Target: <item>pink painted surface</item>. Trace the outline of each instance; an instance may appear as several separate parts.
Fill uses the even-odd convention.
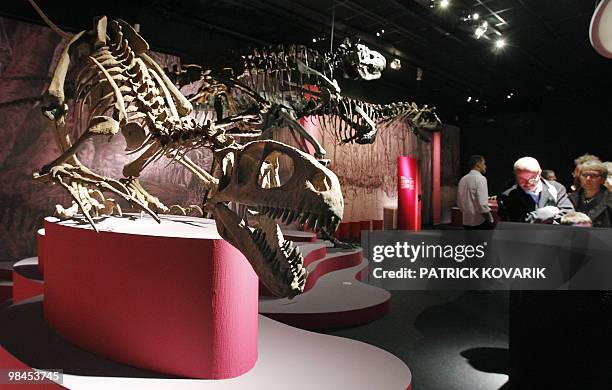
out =
[[[350,222],[341,222],[338,228],[337,233],[337,238],[341,240],[346,240],[350,238]]]
[[[371,220],[364,220],[360,221],[360,230],[363,231],[369,231],[371,230],[372,222]]]
[[[164,373],[193,378],[216,379],[236,377],[250,370],[257,360],[257,276],[241,253],[218,236],[212,221],[194,218],[189,222],[205,221],[206,228],[164,219],[160,225],[147,218],[136,221],[116,218],[105,220],[98,234],[87,227],[67,226],[45,220],[46,240],[45,293],[44,308],[46,321],[63,337],[82,348],[123,363]]]
[[[17,303],[21,301],[38,295],[43,294],[43,283],[40,281],[30,279],[23,276],[18,273],[20,272],[14,272],[13,279],[13,291],[12,295],[13,303]]]
[[[432,140],[432,221],[433,225],[439,225],[441,222],[441,134],[439,131],[433,133]]]
[[[290,240],[294,242],[316,242],[318,239],[316,234],[312,232],[302,231],[283,231],[283,235],[286,240]]]
[[[360,252],[350,252],[345,255],[339,256],[334,256],[324,260],[317,264],[317,266],[310,273],[305,286],[305,291],[307,291],[314,287],[319,278],[329,273],[339,270],[356,266],[360,264],[362,260],[362,253]]]
[[[361,225],[360,221],[354,221],[350,222],[350,234],[349,238],[354,241],[356,241],[360,240],[361,234]]]
[[[419,231],[421,223],[421,203],[419,199],[420,191],[420,179],[419,175],[418,162],[415,158],[404,156],[398,156],[398,199],[397,226],[398,230],[402,230]]]

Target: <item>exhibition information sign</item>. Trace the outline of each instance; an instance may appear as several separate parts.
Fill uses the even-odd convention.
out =
[[[364,255],[369,261],[368,283],[389,290],[612,290],[612,230],[553,226],[514,224],[501,224],[499,229],[479,231],[467,230],[444,230],[413,232],[407,231],[384,231],[362,232],[362,244]]]

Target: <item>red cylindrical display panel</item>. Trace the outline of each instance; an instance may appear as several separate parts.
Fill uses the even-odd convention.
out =
[[[258,355],[258,278],[247,259],[236,249],[218,235],[214,222],[200,218],[184,217],[164,217],[159,225],[150,218],[130,219],[113,217],[98,222],[99,234],[86,226],[45,219],[45,253],[44,312],[46,321],[58,334],[81,348],[110,359],[144,369],[184,377],[204,379],[228,379],[244,374],[254,366]]]
[[[419,231],[421,227],[420,180],[420,174],[418,165],[418,161],[414,158],[405,156],[398,156],[398,200],[397,229],[402,230]]]

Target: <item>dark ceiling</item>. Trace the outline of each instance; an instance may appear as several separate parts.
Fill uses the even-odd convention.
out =
[[[430,0],[320,0],[298,1],[272,0],[243,1],[233,0],[154,0],[87,2],[38,0],[38,4],[58,25],[70,32],[89,28],[93,15],[104,14],[141,24],[141,33],[155,49],[180,55],[187,61],[208,62],[222,49],[246,47],[272,43],[305,43],[320,50],[329,50],[333,18],[335,45],[345,36],[357,36],[371,47],[382,52],[388,59],[399,58],[402,64],[401,70],[385,70],[382,80],[366,83],[344,82],[345,91],[374,101],[411,100],[436,106],[449,123],[464,114],[482,111],[504,112],[522,110],[538,104],[552,95],[563,95],[580,102],[609,96],[612,87],[612,61],[599,56],[590,46],[588,34],[589,22],[597,2],[592,0],[451,0],[448,9],[430,8]],[[0,15],[40,23],[40,19],[25,0],[1,1]],[[490,35],[477,40],[474,35],[475,26],[463,21],[464,12],[478,12],[481,20],[488,20]],[[502,50],[495,50],[494,41],[499,37],[495,28],[508,43]],[[418,67],[422,69],[422,80],[417,80]],[[323,38],[314,44],[312,38]]]

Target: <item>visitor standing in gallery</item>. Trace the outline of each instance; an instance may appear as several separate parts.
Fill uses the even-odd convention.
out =
[[[462,177],[458,186],[457,204],[462,213],[463,224],[466,229],[492,229],[493,225],[493,219],[490,208],[488,204],[488,189],[487,180],[484,174],[486,171],[486,162],[483,156],[478,155],[474,155],[469,158],[468,163],[469,173]]]

